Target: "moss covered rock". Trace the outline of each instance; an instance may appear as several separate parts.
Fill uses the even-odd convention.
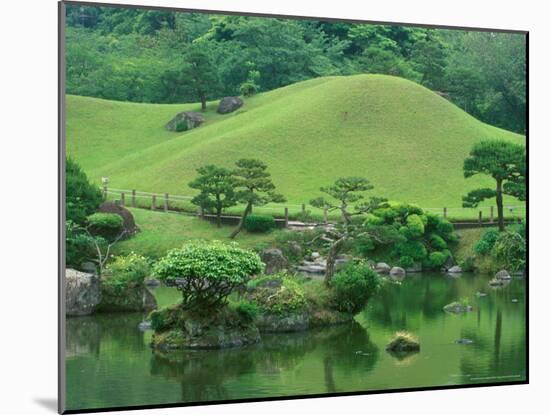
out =
[[[402,354],[407,353],[416,352],[420,351],[420,345],[416,338],[411,335],[411,334],[403,332],[398,332],[393,340],[386,346],[386,350],[391,353]]]
[[[184,310],[180,305],[176,305],[151,313],[150,317],[154,333],[151,344],[153,348],[163,351],[182,349],[216,349],[238,347],[256,343],[260,341],[259,331],[256,325],[231,308],[225,307],[219,310],[201,315]]]

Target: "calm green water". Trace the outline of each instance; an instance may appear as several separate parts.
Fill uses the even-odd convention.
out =
[[[172,353],[170,358],[155,356],[149,347],[150,332],[141,333],[136,327],[142,318],[142,314],[113,314],[67,319],[67,407],[71,409],[265,397],[447,385],[517,381],[525,379],[526,336],[525,319],[525,280],[513,280],[505,289],[489,290],[487,277],[467,275],[452,279],[439,274],[429,275],[425,274],[406,278],[401,285],[387,284],[365,312],[357,317],[353,324],[298,334],[264,335],[262,343],[247,348],[217,351],[193,351]],[[385,346],[394,332],[400,330],[406,330],[418,335],[422,350],[401,360],[385,352]],[[441,310],[446,303],[468,296],[475,310],[465,315],[450,315]],[[178,299],[178,293],[169,288],[158,288],[155,293],[162,306]],[[456,344],[456,340],[463,338],[474,340],[472,344]],[[476,297],[478,291],[489,293],[486,297]]]

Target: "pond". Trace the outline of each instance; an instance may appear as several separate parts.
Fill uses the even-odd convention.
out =
[[[526,380],[526,312],[525,281],[521,278],[500,289],[488,288],[489,277],[465,274],[460,277],[452,278],[437,274],[411,274],[400,284],[386,284],[364,312],[357,316],[354,323],[302,333],[263,335],[261,343],[241,349],[174,352],[167,357],[153,354],[149,344],[152,332],[141,332],[136,328],[143,317],[140,313],[124,314],[105,314],[67,319],[67,409],[75,409],[253,398],[467,384],[477,384]],[[402,358],[395,357],[384,350],[395,331],[407,330],[420,338],[421,352]],[[461,315],[448,314],[442,310],[445,304],[466,297],[474,307],[472,312]],[[178,291],[160,286],[154,291],[160,305],[170,304],[179,298]],[[456,343],[460,339],[472,340],[467,344]]]

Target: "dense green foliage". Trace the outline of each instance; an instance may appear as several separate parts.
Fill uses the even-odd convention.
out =
[[[101,203],[102,197],[100,189],[90,183],[86,175],[76,162],[70,158],[66,158],[66,180],[66,220],[82,225],[86,222],[86,217],[96,211]]]
[[[247,295],[250,301],[258,307],[261,312],[280,314],[294,313],[304,311],[307,304],[304,290],[300,283],[292,276],[285,273],[279,273],[271,275],[259,277],[250,281],[247,286],[250,291]],[[273,280],[280,280],[281,284],[277,289],[272,289],[264,284]]]
[[[499,234],[498,238],[496,240],[491,253],[494,258],[500,266],[510,271],[516,271],[524,268],[527,260],[526,253],[527,255],[526,241],[519,233],[512,231],[507,231]]]
[[[111,213],[94,213],[87,217],[87,228],[92,234],[103,237],[107,239],[114,239],[121,234],[123,227],[123,220],[120,215]]]
[[[418,28],[387,25],[357,24],[320,21],[213,15],[136,9],[67,5],[67,92],[74,94],[137,102],[193,102],[228,95],[251,95],[259,90],[266,91],[315,77],[364,73],[378,73],[400,76],[420,83],[432,89],[441,91],[456,104],[483,121],[519,132],[525,131],[525,108],[526,48],[524,35],[499,33]]]
[[[398,236],[394,239],[393,254],[399,258],[400,265],[405,268],[411,267],[415,264],[420,264],[427,269],[438,269],[446,262],[450,255],[449,245],[457,241],[457,236],[454,232],[452,224],[442,217],[424,211],[417,206],[405,203],[390,202],[372,211],[366,218],[365,227],[374,229],[382,227],[390,227],[397,231]],[[365,245],[368,257],[368,251],[375,251],[382,244],[376,240],[371,240],[371,245]]]
[[[474,252],[478,254],[485,255],[490,253],[494,246],[499,234],[498,230],[494,229],[489,229],[483,233],[481,237],[475,244],[473,248]]]
[[[340,311],[356,314],[363,310],[369,300],[375,293],[381,285],[381,277],[367,264],[360,263],[358,264],[348,264],[334,275],[331,285],[334,295],[335,307]]]
[[[226,302],[227,296],[237,287],[246,283],[250,276],[260,273],[263,268],[263,264],[256,253],[239,248],[234,244],[224,244],[220,242],[191,242],[186,244],[180,249],[172,249],[154,265],[153,272],[160,279],[170,284],[176,285],[183,295],[183,307],[196,310],[206,310],[223,306]]]
[[[143,256],[132,252],[133,253],[123,256],[116,256],[112,261],[107,264],[105,275],[103,275],[103,284],[105,284],[117,291],[121,291],[131,286],[134,287],[142,285],[145,278],[149,276],[150,272],[150,268],[149,261]]]
[[[94,238],[97,242],[101,242],[101,246],[107,243],[101,238],[95,238],[87,233],[78,225],[71,221],[67,221],[65,231],[65,256],[66,254],[65,262],[67,267],[80,269],[82,263],[96,260],[97,253],[94,244]]]
[[[262,233],[267,232],[271,230],[275,227],[275,221],[273,217],[268,215],[249,214],[246,219],[244,225],[245,229],[250,232],[257,232]]]
[[[189,187],[199,190],[200,193],[193,198],[191,202],[206,211],[211,211],[215,213],[217,218],[217,226],[221,228],[221,215],[223,210],[236,204],[235,186],[236,186],[235,180],[230,170],[225,168],[212,165],[201,166],[197,169],[198,177],[189,183]]]

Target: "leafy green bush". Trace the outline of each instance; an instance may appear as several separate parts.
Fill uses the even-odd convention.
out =
[[[102,201],[102,197],[100,189],[89,182],[87,176],[76,163],[71,159],[67,157],[66,164],[66,220],[77,224],[82,225],[86,222],[86,217],[96,211],[99,207]]]
[[[415,262],[413,258],[409,256],[401,256],[399,260],[399,263],[401,267],[406,268],[410,268],[414,266]]]
[[[66,236],[65,240],[66,254],[66,266],[69,267],[79,269],[83,262],[92,261],[96,261],[96,249],[94,243],[94,237],[84,232],[75,224],[71,221],[66,221]],[[100,241],[104,243],[103,239],[99,240],[95,238],[96,241]]]
[[[297,281],[294,277],[284,272],[280,272],[269,276],[265,276],[252,280],[248,284],[248,288],[254,288],[248,294],[250,301],[257,305],[260,311],[269,313],[284,314],[299,312],[303,310],[306,306],[306,301],[304,289]],[[280,280],[282,284],[278,287],[272,287],[262,284],[271,280]]]
[[[106,266],[106,278],[104,279],[104,283],[121,288],[125,288],[129,286],[138,286],[142,284],[145,278],[149,276],[150,272],[150,268],[149,261],[145,257],[132,252],[125,256],[116,256],[113,261]]]
[[[114,238],[120,234],[123,228],[123,220],[121,216],[117,214],[109,213],[95,213],[87,217],[90,232],[95,235],[99,235],[108,239]]]
[[[258,305],[252,302],[242,300],[235,305],[235,309],[246,321],[251,322],[256,318],[260,311]]]
[[[183,298],[182,307],[197,310],[221,307],[226,304],[226,298],[236,287],[244,285],[252,275],[259,274],[264,266],[259,257],[256,253],[239,248],[237,244],[226,244],[216,241],[209,243],[200,241],[185,244],[182,248],[169,251],[167,255],[156,263],[153,268],[153,273],[161,280],[176,285],[181,292]]]
[[[188,130],[188,125],[186,120],[182,120],[177,123],[175,129],[176,132],[184,132]]]
[[[335,274],[332,280],[332,288],[334,292],[334,305],[340,311],[355,314],[363,310],[368,301],[381,285],[381,280],[378,274],[365,263],[360,263],[356,264],[348,264],[340,271]]]
[[[422,241],[414,240],[407,240],[407,241],[396,244],[396,250],[400,256],[407,256],[411,258],[416,261],[421,261],[426,258],[428,254],[427,250],[425,246]]]
[[[269,231],[275,227],[275,221],[272,216],[264,215],[251,215],[253,214],[247,216],[244,225],[245,229],[250,232],[257,232],[261,233]]]
[[[447,249],[448,246],[446,241],[440,236],[436,234],[430,234],[428,238],[430,246],[434,249],[441,250]]]
[[[511,271],[516,271],[523,268],[525,266],[526,258],[526,245],[525,240],[519,233],[510,231],[500,232],[491,251],[491,253],[499,265]]]
[[[259,91],[259,86],[252,82],[248,82],[248,81],[241,84],[239,89],[242,96],[249,97],[255,94]]]
[[[424,265],[428,268],[430,268],[434,269],[442,267],[445,263],[449,257],[450,253],[448,250],[446,250],[442,252],[437,251],[431,252],[428,256],[428,258]]]
[[[473,248],[475,253],[482,255],[486,255],[490,253],[499,235],[499,231],[496,229],[490,229],[483,233],[480,239],[476,243]]]

